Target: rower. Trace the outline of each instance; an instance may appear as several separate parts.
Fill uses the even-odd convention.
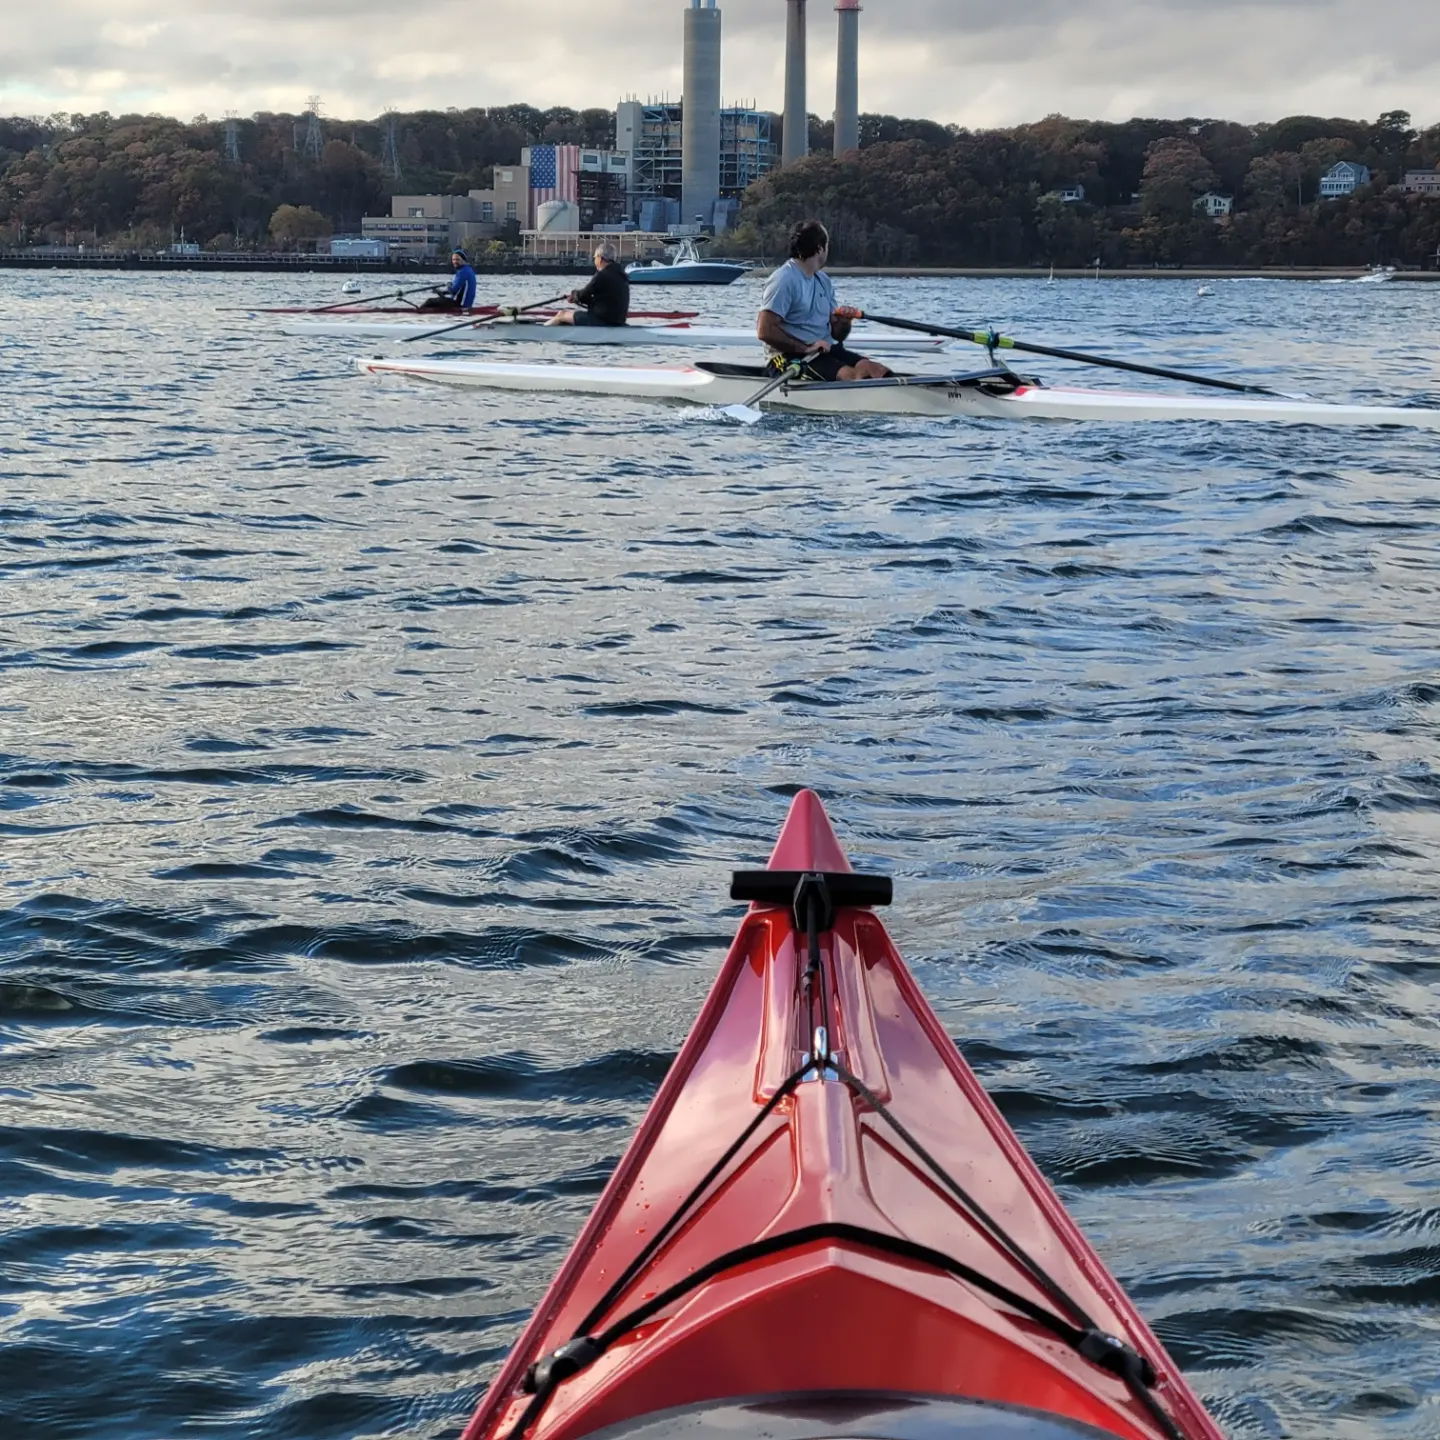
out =
[[[570,293],[568,300],[579,309],[561,311],[547,321],[548,325],[602,326],[622,326],[627,323],[630,297],[630,283],[624,268],[618,264],[615,248],[608,242],[603,242],[594,250],[593,257],[596,273],[584,288]]]
[[[837,311],[832,281],[823,271],[829,255],[829,234],[818,220],[808,219],[795,224],[789,239],[789,260],[771,274],[765,286],[755,332],[769,352],[772,367],[780,369],[818,349],[804,365],[805,377],[826,381],[882,378],[892,374],[886,366],[847,349],[843,343],[850,331],[850,317]]]
[[[448,286],[437,287],[435,295],[425,301],[420,309],[455,309],[468,310],[473,306],[477,287],[477,275],[464,250],[457,246],[451,253],[450,261],[454,273]]]

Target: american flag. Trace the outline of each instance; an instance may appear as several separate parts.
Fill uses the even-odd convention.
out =
[[[578,202],[577,172],[579,168],[580,147],[572,144],[559,145],[540,145],[531,147],[530,158],[531,168],[530,175],[532,207],[553,199]]]

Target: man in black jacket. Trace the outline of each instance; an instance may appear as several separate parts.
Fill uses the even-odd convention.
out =
[[[570,294],[569,299],[578,309],[558,312],[547,324],[555,325],[619,326],[627,323],[629,304],[629,280],[622,266],[618,263],[613,246],[606,242],[597,247],[593,257],[597,273],[584,288]]]

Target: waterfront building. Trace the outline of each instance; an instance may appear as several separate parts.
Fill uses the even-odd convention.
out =
[[[1194,208],[1213,221],[1231,215],[1233,207],[1233,197],[1215,192],[1207,192],[1194,201]]]
[[[383,259],[387,257],[389,248],[385,241],[375,237],[345,235],[347,236],[332,236],[329,242],[329,253],[336,257]]]
[[[1440,167],[1428,170],[1406,170],[1402,186],[1403,190],[1409,193],[1432,194],[1440,194]]]
[[[617,229],[570,231],[549,228],[525,230],[520,238],[524,257],[536,259],[562,259],[586,266],[598,245],[606,242],[613,247],[620,262],[665,257],[665,233]]]
[[[1371,182],[1371,173],[1368,167],[1358,162],[1340,161],[1321,177],[1319,184],[1319,197],[1324,200],[1352,195],[1356,189]]]
[[[394,195],[390,215],[362,218],[362,237],[386,245],[396,255],[443,255],[456,246],[497,236],[507,221],[524,228],[533,223],[530,176],[528,166],[495,166],[491,189],[470,191],[465,195]]]

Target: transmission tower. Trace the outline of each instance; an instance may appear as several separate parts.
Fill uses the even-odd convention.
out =
[[[227,163],[237,165],[241,163],[238,127],[238,111],[228,109],[225,113],[224,130],[224,158]]]
[[[307,98],[306,112],[307,120],[302,150],[306,159],[312,163],[318,164],[322,158],[324,143],[320,117],[321,98],[315,94]]]
[[[402,170],[398,149],[397,133],[398,117],[393,109],[387,108],[384,113],[385,127],[382,160],[382,173],[391,181],[400,181]]]

